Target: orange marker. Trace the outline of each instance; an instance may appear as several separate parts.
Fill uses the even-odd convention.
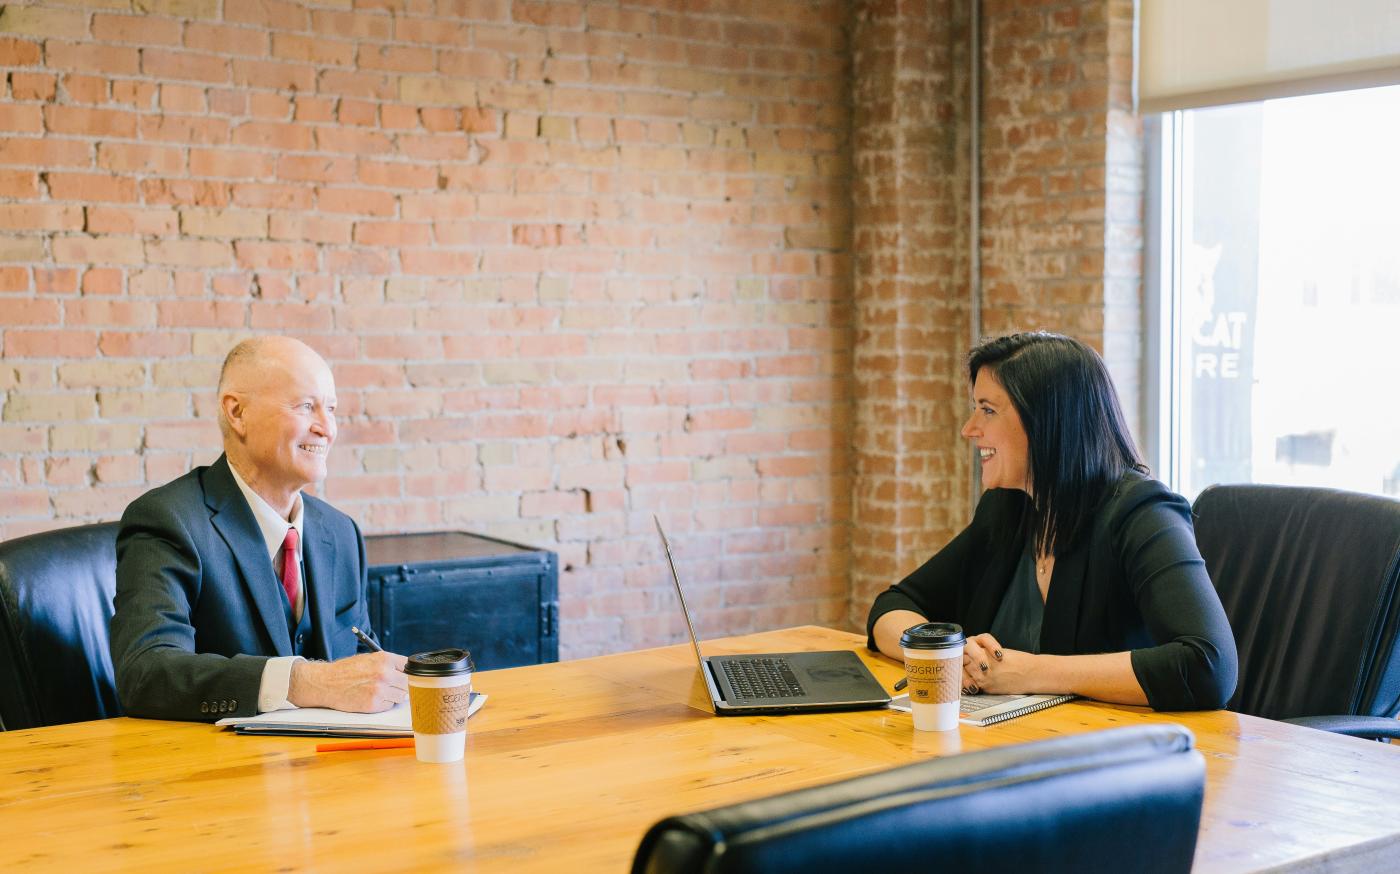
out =
[[[414,748],[414,738],[391,738],[327,743],[318,744],[315,749],[319,752],[384,749]]]

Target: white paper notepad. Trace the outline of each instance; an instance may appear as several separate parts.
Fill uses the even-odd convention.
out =
[[[411,711],[406,703],[378,713],[354,713],[318,708],[300,708],[272,711],[249,717],[228,717],[217,721],[216,725],[232,729],[241,734],[324,736],[329,737],[412,737]],[[477,712],[485,703],[487,696],[482,693],[472,692],[468,713],[469,717]]]

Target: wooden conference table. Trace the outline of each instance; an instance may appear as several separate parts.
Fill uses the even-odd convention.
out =
[[[449,765],[418,764],[409,749],[316,754],[314,739],[238,737],[208,725],[120,719],[0,733],[0,870],[338,870],[359,872],[457,869],[479,871],[626,871],[644,829],[663,815],[715,806],[941,755],[1127,724],[1171,721],[1189,726],[1206,761],[1208,780],[1196,872],[1276,870],[1400,870],[1400,749],[1227,712],[1156,714],[1143,709],[1077,701],[989,728],[961,727],[957,733],[914,733],[909,715],[886,710],[776,717],[718,718],[710,715],[688,645],[480,674],[474,686],[490,695],[487,706],[471,719],[465,762]],[[856,635],[808,626],[707,643],[711,653],[856,647],[887,688],[903,673],[895,662],[867,653]]]

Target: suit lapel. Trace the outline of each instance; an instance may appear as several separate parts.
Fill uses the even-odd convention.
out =
[[[1078,548],[1056,558],[1045,604],[1040,645],[1040,652],[1048,654],[1075,654],[1080,609],[1089,553],[1087,537]]]
[[[268,556],[267,548],[251,510],[234,480],[225,456],[221,456],[210,468],[204,482],[206,504],[211,511],[211,522],[228,547],[250,598],[263,622],[272,645],[279,656],[292,655],[284,607],[285,597]]]
[[[305,539],[303,547],[303,560],[306,568],[308,589],[307,600],[312,630],[320,644],[323,657],[330,661],[336,658],[331,646],[331,635],[334,623],[334,591],[336,554],[328,526],[319,506],[303,494]]]

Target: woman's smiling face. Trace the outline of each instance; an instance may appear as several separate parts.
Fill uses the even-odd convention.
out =
[[[1010,398],[989,367],[983,367],[978,372],[972,390],[974,408],[960,435],[970,440],[978,448],[981,461],[982,481],[985,488],[1010,488],[1030,491],[1030,475],[1028,438],[1018,413]]]

